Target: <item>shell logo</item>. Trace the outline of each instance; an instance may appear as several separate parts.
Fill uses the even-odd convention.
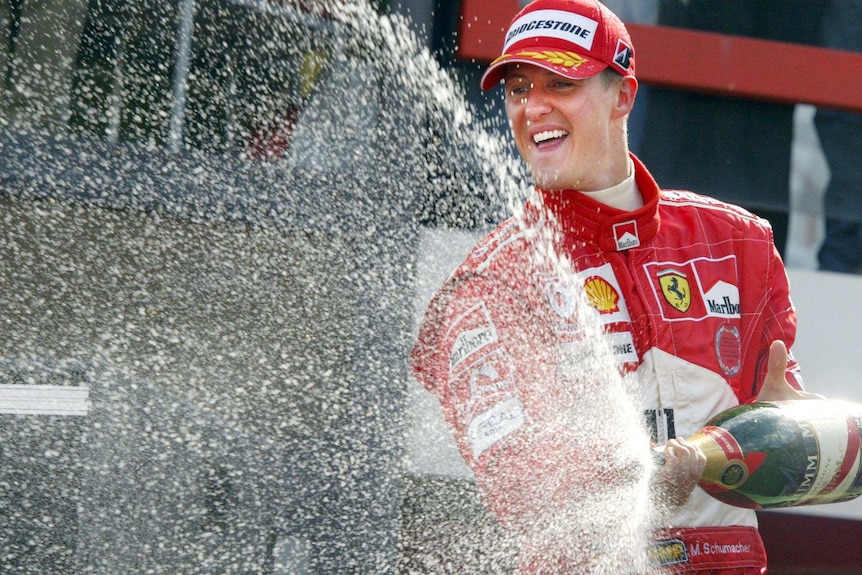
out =
[[[590,304],[601,313],[606,314],[619,312],[618,300],[619,302],[619,295],[612,285],[608,283],[605,279],[599,276],[592,276],[585,281],[584,288],[587,297]]]

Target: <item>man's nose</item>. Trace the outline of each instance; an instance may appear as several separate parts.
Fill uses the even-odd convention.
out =
[[[537,118],[549,112],[551,107],[547,96],[543,90],[534,87],[524,98],[525,112],[528,118]]]

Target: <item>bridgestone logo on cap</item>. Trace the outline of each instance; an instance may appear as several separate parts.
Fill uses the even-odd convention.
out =
[[[512,44],[532,37],[552,37],[571,42],[591,51],[595,32],[599,23],[583,16],[564,11],[554,10],[538,10],[533,12],[526,14],[513,23],[507,34],[505,46],[503,52],[505,53]]]

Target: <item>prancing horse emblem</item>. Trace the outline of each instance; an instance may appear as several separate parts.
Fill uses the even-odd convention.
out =
[[[690,285],[684,273],[674,269],[668,269],[658,273],[659,280],[663,294],[667,302],[680,312],[684,313],[690,308],[691,300]]]

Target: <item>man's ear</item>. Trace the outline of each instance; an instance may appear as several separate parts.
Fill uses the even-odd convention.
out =
[[[638,82],[634,77],[626,76],[621,79],[618,88],[617,100],[615,108],[616,113],[615,116],[621,117],[629,114],[633,108],[638,88]]]

